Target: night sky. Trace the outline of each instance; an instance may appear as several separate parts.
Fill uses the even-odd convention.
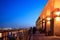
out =
[[[0,25],[1,29],[3,27],[10,27],[14,28],[27,27],[31,27],[35,26],[36,21],[42,11],[48,0],[0,0]]]

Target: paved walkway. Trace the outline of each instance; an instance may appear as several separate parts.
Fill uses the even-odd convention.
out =
[[[40,34],[38,31],[36,34],[32,34],[30,40],[60,40],[60,37],[54,36],[45,36],[45,34]]]

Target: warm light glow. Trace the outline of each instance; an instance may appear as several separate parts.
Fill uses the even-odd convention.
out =
[[[56,20],[59,21],[60,19],[60,17],[56,17]]]
[[[2,37],[2,33],[0,33],[0,39]]]
[[[46,22],[49,24],[50,22],[51,21]]]
[[[50,20],[52,18],[48,17],[47,20]]]
[[[60,14],[60,12],[56,12],[56,15],[59,16]]]

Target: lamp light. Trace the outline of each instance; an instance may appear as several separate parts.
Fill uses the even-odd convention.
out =
[[[59,21],[60,19],[60,17],[56,17],[56,20]]]
[[[49,17],[47,17],[47,20],[50,21],[52,19]]]
[[[59,16],[60,14],[60,12],[56,12],[56,14],[55,15]]]
[[[60,12],[58,10],[55,14],[55,15],[56,18],[55,18],[58,22],[60,19]]]

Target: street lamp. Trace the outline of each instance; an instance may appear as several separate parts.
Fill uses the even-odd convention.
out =
[[[49,17],[46,18],[49,22],[51,18]]]
[[[58,21],[60,20],[60,12],[58,10],[55,14],[55,18],[57,22]]]
[[[53,14],[56,16],[60,16],[60,11],[57,11]]]

